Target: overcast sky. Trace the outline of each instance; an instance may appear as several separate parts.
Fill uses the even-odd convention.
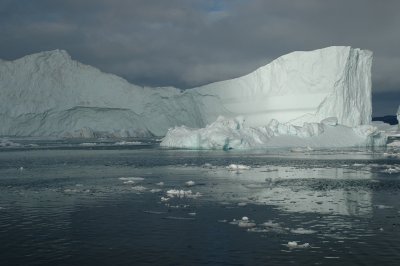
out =
[[[400,1],[396,0],[246,0],[94,0],[0,0],[0,58],[10,60],[41,51],[57,49],[65,49],[77,60],[123,77],[138,85],[171,86],[186,88],[235,77],[248,73],[282,55],[295,50],[311,50],[334,45],[347,45],[374,51],[373,71],[374,115],[394,114],[400,102]]]

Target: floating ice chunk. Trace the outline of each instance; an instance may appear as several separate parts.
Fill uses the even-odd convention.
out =
[[[248,221],[239,221],[238,224],[238,226],[244,228],[248,228],[255,227],[256,225],[255,223]]]
[[[21,146],[21,144],[13,142],[13,141],[6,139],[0,139],[0,147],[17,147]]]
[[[369,125],[363,125],[352,128],[343,125],[329,126],[319,123],[305,123],[301,126],[280,123],[276,120],[272,120],[267,126],[251,127],[245,127],[231,118],[218,117],[215,122],[203,128],[197,129],[191,129],[183,126],[170,129],[160,145],[168,147],[203,149],[221,149],[225,150],[236,149],[255,149],[273,147],[345,147],[368,146],[382,146],[386,145],[387,136],[379,131],[376,127]],[[230,125],[236,123],[236,128]]]
[[[273,221],[269,220],[268,222],[264,222],[262,225],[266,227],[273,227],[278,228],[276,227],[281,227],[279,223],[274,223]]]
[[[160,198],[162,202],[168,201],[171,199],[168,197],[162,197]]]
[[[128,181],[124,181],[123,184],[133,184],[136,182],[132,180],[126,180]]]
[[[265,227],[265,230],[268,232],[272,232],[276,233],[285,234],[288,232],[288,228],[284,228],[278,223],[276,223],[270,220],[270,221],[262,223],[261,226]]]
[[[310,246],[310,244],[309,243],[305,243],[301,245],[298,245],[299,247],[304,248],[309,248]]]
[[[302,228],[296,228],[298,229],[294,229],[290,230],[291,233],[298,234],[312,234],[316,233],[316,231]]]
[[[193,181],[189,181],[185,182],[185,185],[188,186],[194,186],[195,184],[195,182]]]
[[[227,166],[227,169],[233,171],[244,170],[248,170],[252,168],[249,166],[244,165],[240,164],[229,164],[231,165]]]
[[[88,146],[88,147],[92,146],[96,146],[98,144],[96,143],[81,143],[78,145],[83,146]]]
[[[303,147],[299,147],[293,148],[289,151],[293,152],[306,152],[315,150],[310,147],[308,146],[304,148]]]
[[[119,180],[124,181],[142,181],[145,179],[141,177],[120,177]]]
[[[209,169],[213,168],[213,165],[209,163],[206,163],[202,166],[205,168],[211,168]]]
[[[239,220],[233,219],[231,223],[230,221],[230,224],[237,225],[240,227],[245,228],[251,228],[256,226],[256,224],[247,217],[241,217],[243,218]]]
[[[393,206],[381,205],[374,205],[376,208],[381,209],[389,209],[393,208]]]
[[[64,192],[67,193],[73,193],[80,192],[78,190],[74,189],[64,189]]]
[[[152,193],[157,193],[163,191],[160,189],[154,189],[154,188],[149,191]]]
[[[147,188],[143,186],[135,186],[131,188],[136,191],[142,192],[146,190],[147,190]]]
[[[383,153],[384,158],[385,157],[392,158],[400,158],[400,153],[390,152],[388,153]]]
[[[196,212],[192,212],[190,213],[187,214],[191,216],[196,216]]]
[[[247,205],[247,203],[243,202],[241,202],[237,204],[239,207],[243,207]]]
[[[181,190],[171,189],[166,192],[168,197],[174,198],[172,197],[185,198],[196,198],[201,196],[200,192],[194,193],[190,190]]]
[[[159,182],[155,184],[158,186],[164,186],[164,182]]]
[[[114,145],[138,145],[142,144],[142,142],[134,141],[118,141],[120,142],[115,142]]]
[[[400,147],[400,141],[398,140],[392,142],[388,144],[387,145],[387,146],[392,147]]]
[[[290,248],[309,248],[310,246],[310,244],[308,243],[301,244],[301,245],[296,242],[296,241],[289,241],[286,246]]]
[[[382,172],[390,174],[396,173],[400,173],[400,167],[395,167],[396,166],[392,167],[389,167],[389,168],[382,171]]]
[[[18,170],[21,171],[25,170],[23,169],[25,168],[21,166]]]

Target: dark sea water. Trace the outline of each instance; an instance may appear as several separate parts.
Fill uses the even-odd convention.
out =
[[[246,151],[197,151],[161,149],[156,142],[116,145],[111,142],[85,143],[49,140],[14,140],[0,148],[0,265],[399,265],[400,257],[400,158],[398,150],[370,150],[366,149],[303,151],[278,150]],[[251,166],[248,170],[233,171],[226,168],[230,163]]]

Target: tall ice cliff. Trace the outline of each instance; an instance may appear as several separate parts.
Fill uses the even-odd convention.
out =
[[[0,136],[37,136],[82,137],[111,136],[119,137],[132,136],[164,136],[170,127],[182,125],[190,127],[202,127],[216,120],[219,115],[229,117],[244,116],[246,125],[253,126],[267,125],[273,118],[283,123],[300,125],[304,122],[318,122],[327,117],[337,117],[340,124],[351,126],[370,123],[371,117],[371,74],[372,52],[348,47],[330,47],[308,52],[294,52],[283,56],[247,75],[230,80],[217,82],[184,91],[170,87],[154,88],[136,86],[117,76],[104,73],[95,68],[75,61],[65,51],[57,50],[30,55],[14,61],[0,61]]]

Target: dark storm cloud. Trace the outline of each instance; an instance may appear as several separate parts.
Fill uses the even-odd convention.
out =
[[[111,72],[124,77],[134,83],[156,86],[170,85],[185,88],[238,76],[249,72],[283,54],[296,50],[310,50],[333,45],[349,45],[372,50],[374,54],[373,77],[373,84],[376,97],[381,100],[387,91],[400,97],[400,52],[399,48],[400,40],[400,1],[348,0],[325,1],[319,0],[296,1],[292,0],[228,0],[224,1],[208,0],[137,0],[133,1],[123,0],[108,1],[104,0],[67,1],[55,0],[0,0],[0,59],[14,59],[30,53],[58,48],[67,50],[75,59],[95,66],[106,72]]]

